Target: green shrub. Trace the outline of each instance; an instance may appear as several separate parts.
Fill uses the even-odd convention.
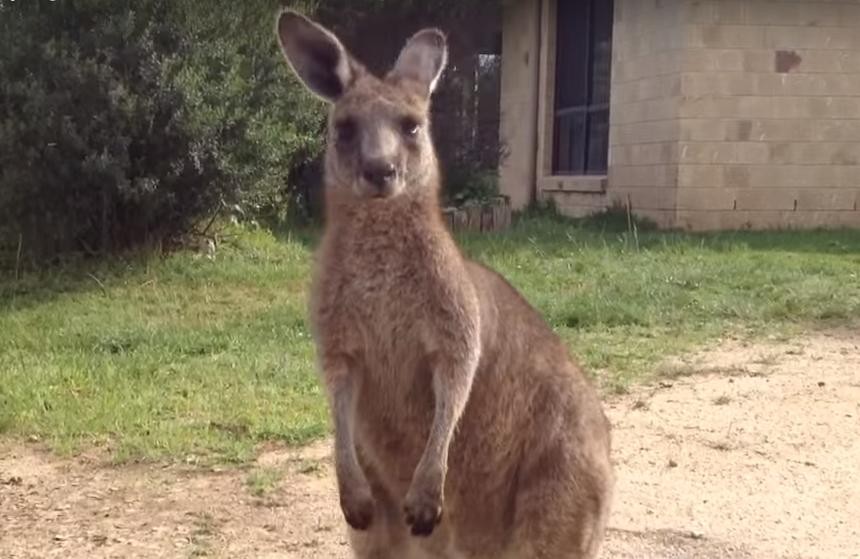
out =
[[[172,238],[188,232],[200,217],[225,208],[246,217],[281,203],[289,170],[296,160],[319,151],[322,112],[288,76],[275,47],[271,22],[275,10],[229,2],[198,3],[151,0],[67,0],[63,2],[0,2],[0,153],[0,246],[13,247],[20,241],[26,254],[36,261],[71,252],[103,253]]]
[[[240,2],[233,0],[0,0],[0,269],[18,261],[19,245],[24,263],[36,264],[73,253],[101,255],[184,237],[216,213],[228,212],[241,219],[277,223],[293,217],[314,217],[321,207],[319,158],[324,138],[325,107],[302,88],[282,60],[273,31],[275,13],[282,2],[312,12],[346,34],[345,41],[372,67],[387,67],[407,36],[421,25],[439,25],[450,31],[452,60],[434,103],[434,123],[442,161],[449,178],[447,196],[456,203],[489,198],[496,192],[498,96],[498,57],[479,54],[492,50],[499,12],[481,0],[434,0],[430,2],[387,0],[251,0]],[[480,16],[488,23],[475,30],[474,19]]]
[[[445,182],[447,205],[460,206],[470,203],[481,203],[489,201],[499,195],[498,180],[498,173],[494,170],[483,169],[477,166],[462,165],[453,168],[447,174]]]

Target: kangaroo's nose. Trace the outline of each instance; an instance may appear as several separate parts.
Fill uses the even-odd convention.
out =
[[[396,176],[396,169],[393,163],[380,161],[370,162],[364,164],[362,173],[365,180],[369,183],[381,189],[389,185]]]

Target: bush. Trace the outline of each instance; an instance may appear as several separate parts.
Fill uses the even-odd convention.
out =
[[[72,253],[103,255],[144,244],[157,245],[186,235],[217,212],[228,211],[241,219],[277,222],[293,217],[313,217],[320,207],[320,155],[324,138],[325,107],[302,88],[282,60],[273,31],[277,0],[209,0],[202,2],[187,0],[0,0],[0,215],[0,267],[16,261],[19,245],[27,262],[39,263]],[[387,67],[407,36],[421,25],[438,24],[451,31],[452,60],[434,103],[434,129],[452,200],[483,199],[495,192],[495,169],[498,162],[498,56],[482,54],[494,50],[498,10],[482,0],[408,0],[295,0],[288,3],[313,12],[340,32],[370,67]],[[493,24],[474,27],[478,16]]]
[[[160,1],[67,0],[61,3],[0,1],[0,75],[4,76],[0,100],[0,243],[8,248],[21,242],[26,253],[36,261],[71,252],[105,253],[145,243],[157,243],[188,232],[197,219],[225,207],[246,216],[281,203],[280,197],[295,155],[318,152],[322,113],[288,77],[274,47],[271,21],[274,12],[223,2],[219,5]],[[243,27],[256,21],[260,29]]]
[[[445,182],[446,188],[446,204],[454,206],[461,206],[472,202],[477,203],[487,202],[499,196],[498,175],[495,170],[482,169],[477,166],[464,166],[453,167],[447,174]]]

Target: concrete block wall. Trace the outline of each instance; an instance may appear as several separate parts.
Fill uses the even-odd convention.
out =
[[[553,77],[546,60],[555,43],[548,39],[554,0],[504,0],[505,22],[503,52],[502,135],[510,154],[501,169],[501,188],[519,209],[534,197],[554,200],[563,213],[580,217],[613,205],[631,205],[634,211],[664,226],[699,230],[740,228],[860,226],[860,0],[615,0],[608,178],[565,178],[546,176],[547,138],[551,137],[546,110]]]
[[[505,0],[503,4],[503,33],[501,78],[500,137],[507,154],[500,166],[500,192],[508,196],[514,209],[522,209],[531,202],[535,192],[538,93],[540,46],[541,0]]]
[[[683,7],[685,45],[681,59],[676,226],[693,229],[860,226],[860,0],[685,0]]]
[[[613,33],[613,60],[610,117],[610,139],[607,205],[630,205],[639,215],[650,218],[663,226],[673,226],[676,209],[676,195],[680,132],[681,76],[684,40],[682,0],[615,0],[615,27]]]
[[[542,192],[543,198],[551,198],[563,213],[574,216],[583,216],[613,205],[630,205],[641,215],[649,218],[664,226],[673,226],[676,212],[676,196],[680,133],[681,75],[684,43],[683,0],[615,0],[612,64],[612,86],[610,98],[610,137],[608,185],[603,192],[561,191],[555,190]]]

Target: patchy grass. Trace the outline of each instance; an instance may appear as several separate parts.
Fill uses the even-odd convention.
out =
[[[85,270],[72,266],[17,280],[0,281],[0,433],[43,440],[58,452],[73,452],[92,445],[104,445],[115,459],[175,459],[191,461],[242,461],[251,456],[258,442],[276,440],[299,445],[328,432],[326,405],[314,373],[313,350],[305,319],[306,295],[313,235],[282,239],[261,231],[240,231],[220,248],[214,260],[187,254],[117,261]],[[752,335],[783,335],[808,324],[855,320],[860,314],[860,232],[800,232],[693,235],[640,230],[633,235],[611,221],[572,221],[534,216],[524,218],[508,233],[462,238],[466,252],[500,270],[541,310],[589,369],[597,372],[606,390],[622,392],[668,355],[677,355],[730,332]]]
[[[208,513],[199,513],[194,515],[194,528],[190,535],[189,542],[191,546],[189,557],[209,557],[212,551],[212,540],[217,536],[219,527],[215,519]]]
[[[702,235],[648,231],[628,232],[626,221],[590,220],[576,222],[547,218],[525,220],[512,233],[489,238],[472,237],[464,240],[469,253],[502,271],[543,313],[590,370],[601,370],[604,382],[621,394],[632,379],[650,370],[654,364],[669,355],[676,355],[730,332],[749,336],[770,335],[782,337],[802,326],[855,320],[860,314],[860,231],[808,232],[732,232]]]
[[[246,482],[248,488],[251,494],[256,497],[262,497],[275,489],[283,477],[283,471],[273,468],[258,468],[251,471],[248,476]]]
[[[214,261],[188,254],[111,265],[87,272],[55,271],[49,276],[4,284],[0,304],[0,369],[5,380],[0,387],[0,431],[40,437],[58,451],[73,452],[82,445],[105,444],[117,460],[171,457],[194,462],[211,459],[237,461],[249,458],[257,441],[268,440],[302,443],[325,434],[327,429],[325,405],[313,371],[313,349],[305,323],[305,286],[310,268],[307,245],[293,240],[279,241],[263,232],[246,232],[222,248]]]
[[[323,470],[323,463],[317,460],[301,460],[296,471],[300,474],[310,476],[318,476],[322,474]]]

